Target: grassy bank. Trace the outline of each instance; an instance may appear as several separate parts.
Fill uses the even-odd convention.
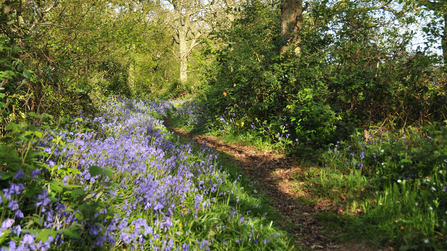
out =
[[[290,181],[296,194],[306,194],[295,198],[300,202],[325,209],[314,217],[325,223],[327,233],[340,243],[365,242],[377,248],[391,246],[400,250],[445,250],[447,246],[446,232],[447,212],[447,151],[445,151],[447,127],[444,123],[429,123],[425,126],[414,127],[410,126],[396,130],[359,130],[347,140],[340,140],[319,148],[308,149],[300,144],[299,139],[290,139],[280,131],[276,140],[268,140],[254,127],[250,130],[240,131],[230,118],[207,113],[206,104],[190,103],[179,107],[173,119],[177,126],[198,133],[205,133],[218,136],[226,142],[251,145],[267,151],[284,151],[293,148],[302,150],[300,158],[301,163],[299,170],[292,170],[294,174]],[[217,120],[227,122],[213,124]]]

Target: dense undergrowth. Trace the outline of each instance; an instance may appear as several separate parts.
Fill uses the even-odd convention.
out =
[[[99,108],[100,113],[91,117],[78,117],[50,127],[43,124],[48,115],[31,114],[35,123],[10,123],[7,127],[7,135],[1,139],[0,150],[0,190],[1,219],[0,246],[2,250],[177,250],[287,250],[294,249],[289,235],[279,230],[273,221],[279,216],[266,206],[265,198],[250,196],[243,187],[248,183],[235,169],[223,163],[218,154],[208,147],[183,140],[165,129],[161,119],[171,112],[173,106],[167,102],[142,101],[119,99],[109,101]]]
[[[447,125],[443,123],[429,123],[428,125],[416,127],[408,126],[399,130],[358,130],[346,140],[340,140],[313,150],[301,156],[303,173],[294,175],[294,183],[304,183],[304,187],[297,185],[294,192],[304,190],[312,195],[307,198],[299,198],[299,201],[313,205],[323,201],[330,201],[334,209],[315,216],[326,224],[328,233],[335,232],[334,238],[342,242],[364,241],[378,248],[391,245],[401,250],[445,250],[447,246],[447,160],[446,141]],[[284,154],[290,146],[299,147],[300,142],[279,131],[269,132],[279,135],[276,141],[265,140],[253,124],[252,129],[241,132],[231,117],[231,113],[220,115],[211,114],[205,103],[191,102],[180,106],[172,120],[178,126],[191,131],[219,136],[228,142],[242,143],[255,146],[264,150],[281,150]],[[222,122],[218,127],[204,122],[219,116]]]

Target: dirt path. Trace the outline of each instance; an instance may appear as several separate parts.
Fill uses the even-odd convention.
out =
[[[327,211],[327,205],[321,204],[311,207],[307,203],[303,204],[297,202],[297,198],[309,196],[303,192],[293,193],[289,181],[293,176],[305,171],[298,167],[297,161],[291,158],[285,158],[275,154],[259,152],[252,147],[225,144],[219,139],[213,136],[195,135],[186,132],[180,129],[175,128],[170,125],[169,120],[165,120],[165,127],[187,138],[194,140],[199,143],[206,143],[206,146],[211,147],[218,151],[224,152],[234,158],[234,164],[242,168],[247,176],[255,183],[259,184],[262,189],[258,193],[269,195],[272,200],[270,204],[284,216],[284,220],[279,221],[280,225],[288,232],[298,237],[298,242],[302,245],[311,250],[375,250],[360,244],[348,245],[335,245],[328,236],[321,233],[324,228],[313,216],[322,212]]]

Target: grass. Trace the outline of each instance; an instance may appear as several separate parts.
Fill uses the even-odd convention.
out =
[[[324,149],[309,151],[292,180],[288,180],[293,192],[306,194],[296,200],[313,206],[325,202],[332,209],[314,216],[326,225],[326,232],[335,240],[343,244],[361,242],[377,248],[381,248],[391,246],[400,250],[447,250],[446,226],[447,218],[447,155],[446,144],[447,126],[443,123],[434,122],[422,127],[407,126],[398,130],[369,131],[366,136],[362,130],[351,136],[350,140],[335,142]],[[238,131],[238,126],[230,122],[222,128],[221,122],[217,128],[212,125],[203,131],[210,135],[217,136],[225,142],[250,145],[267,152],[280,149],[282,144],[267,142],[261,136],[258,130]],[[205,123],[187,123],[181,112],[177,115],[176,125],[192,132]],[[201,112],[200,107],[186,106],[183,110],[204,120],[211,115]]]

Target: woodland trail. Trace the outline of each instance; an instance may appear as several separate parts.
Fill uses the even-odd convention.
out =
[[[189,133],[181,129],[175,128],[170,124],[169,119],[166,119],[164,124],[170,130],[189,139],[212,148],[220,152],[224,152],[228,158],[227,160],[244,170],[245,176],[246,174],[259,190],[253,190],[258,193],[268,195],[271,199],[270,205],[283,215],[284,219],[278,219],[279,223],[284,230],[297,237],[297,242],[306,249],[313,250],[344,250],[348,251],[359,250],[378,250],[362,244],[352,244],[346,245],[334,244],[329,235],[321,232],[326,228],[313,217],[322,212],[335,209],[323,202],[311,207],[308,203],[298,203],[298,198],[307,198],[312,195],[303,192],[293,193],[291,185],[289,181],[292,176],[296,176],[305,171],[305,168],[300,168],[298,161],[292,158],[284,157],[277,154],[261,152],[252,147],[224,143],[218,138],[213,136],[197,135]],[[394,250],[391,248],[386,248],[380,250]]]

